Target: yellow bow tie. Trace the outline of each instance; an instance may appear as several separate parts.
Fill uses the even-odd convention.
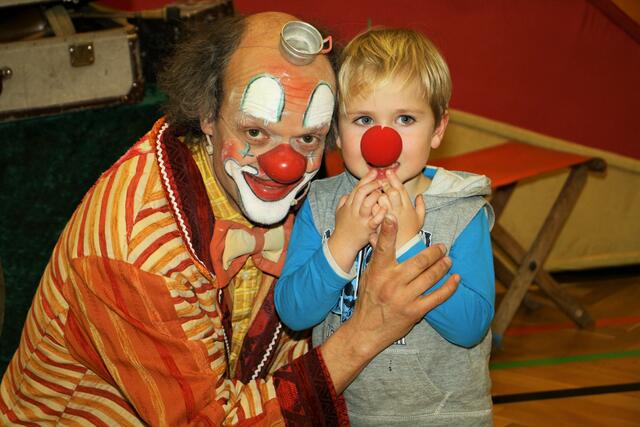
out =
[[[225,287],[242,267],[250,255],[258,269],[274,276],[279,276],[284,262],[284,257],[293,219],[291,214],[283,225],[276,228],[248,227],[243,224],[225,220],[215,220],[213,237],[210,246],[210,254],[216,277],[217,287]]]

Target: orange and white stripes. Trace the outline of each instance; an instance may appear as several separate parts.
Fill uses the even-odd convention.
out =
[[[162,178],[153,146],[161,122],[96,182],[82,201],[64,230],[43,275],[24,328],[21,344],[7,370],[0,387],[0,425],[99,425],[112,426],[167,425],[225,425],[260,416],[269,408],[269,420],[279,419],[279,409],[275,403],[275,389],[270,379],[241,384],[225,379],[227,368],[222,325],[217,305],[217,290],[195,260],[183,237],[173,209],[161,182]],[[306,343],[286,338],[280,344],[274,369],[306,351]]]

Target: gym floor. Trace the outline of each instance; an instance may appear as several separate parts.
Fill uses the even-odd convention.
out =
[[[595,328],[588,330],[579,329],[533,286],[528,295],[529,307],[521,306],[505,335],[500,349],[494,349],[491,360],[492,393],[494,402],[494,426],[539,426],[544,424],[555,427],[572,426],[640,426],[640,267],[599,271],[556,274],[555,277],[569,294],[585,305],[595,321]],[[505,288],[498,284],[498,305]]]

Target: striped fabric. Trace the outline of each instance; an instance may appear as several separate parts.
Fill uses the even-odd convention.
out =
[[[268,371],[274,375],[243,383],[231,379],[225,351],[225,336],[215,280],[197,253],[197,240],[186,204],[189,194],[181,194],[168,179],[169,158],[159,151],[161,136],[167,126],[161,119],[153,129],[108,170],[87,193],[64,230],[43,275],[25,324],[21,343],[4,376],[0,389],[0,425],[45,425],[154,426],[258,424],[263,425],[286,425],[315,415],[320,424],[347,424],[343,399],[336,396],[318,351],[306,352],[306,342],[293,339],[286,334],[280,339]]]
[[[265,275],[255,267],[252,260],[248,258],[246,263],[229,285],[233,306],[231,322],[233,326],[232,339],[230,345],[229,363],[231,372],[235,371],[236,362],[240,353],[244,337],[248,329],[254,305],[261,283],[263,289],[267,289],[274,279]],[[192,150],[194,159],[202,176],[215,218],[237,222],[249,227],[253,225],[236,210],[230,204],[214,177],[206,152],[201,144],[194,144]],[[261,301],[267,295],[261,295]]]

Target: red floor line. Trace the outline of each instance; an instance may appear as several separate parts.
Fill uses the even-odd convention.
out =
[[[578,329],[574,323],[570,322],[564,323],[546,324],[511,327],[505,332],[505,336],[519,336],[552,331],[570,329]],[[604,327],[634,324],[640,323],[640,316],[629,316],[623,317],[597,319],[595,322],[595,328],[600,328]]]

